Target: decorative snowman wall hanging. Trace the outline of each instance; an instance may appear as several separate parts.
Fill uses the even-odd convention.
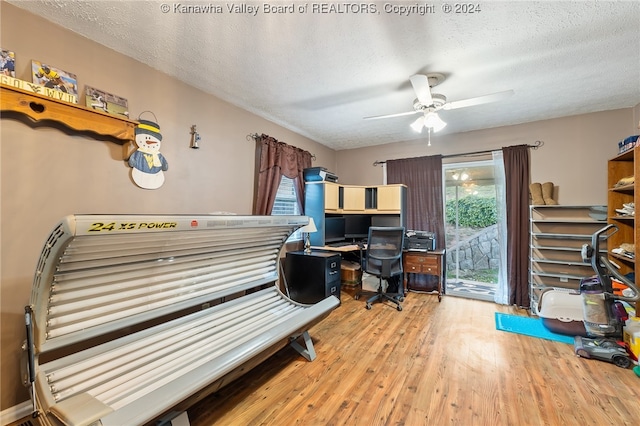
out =
[[[162,186],[164,182],[164,171],[168,171],[168,163],[160,151],[162,137],[159,125],[155,122],[147,120],[139,119],[139,123],[135,129],[135,139],[138,149],[132,153],[128,161],[129,166],[132,167],[132,180],[140,187],[146,189],[156,189]]]

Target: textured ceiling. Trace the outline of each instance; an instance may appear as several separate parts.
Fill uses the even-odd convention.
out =
[[[415,95],[408,78],[415,73],[440,72],[447,78],[433,90],[454,101],[512,89],[515,95],[499,102],[439,112],[448,125],[441,133],[455,133],[604,110],[632,107],[640,103],[640,1],[481,1],[474,13],[444,13],[444,2],[403,2],[331,3],[268,1],[221,2],[191,1],[8,1],[220,98],[334,149],[346,149],[423,138],[408,127],[417,115],[365,121],[362,117],[411,111]],[[185,13],[184,5],[221,8],[219,13]],[[431,5],[427,12],[398,10],[397,6]],[[267,10],[264,6],[293,6],[294,12]]]

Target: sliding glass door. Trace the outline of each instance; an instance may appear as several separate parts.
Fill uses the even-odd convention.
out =
[[[445,222],[447,258],[447,276],[445,290],[445,294],[484,300],[494,301],[500,280],[503,229],[500,225],[502,216],[498,207],[504,206],[504,199],[498,195],[502,192],[497,184],[493,160],[472,162],[445,164],[443,168],[445,187]]]

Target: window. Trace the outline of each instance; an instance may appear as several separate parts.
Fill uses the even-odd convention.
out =
[[[500,237],[502,224],[498,213],[499,203],[505,204],[498,197],[494,160],[444,164],[443,169],[443,180],[445,184],[445,217],[447,270],[446,285],[447,294],[490,301],[494,301],[500,279],[501,271],[502,242]]]
[[[289,178],[283,175],[282,177],[271,214],[274,215],[300,215],[301,213],[298,205],[294,183],[294,179]],[[301,240],[302,236],[300,232],[296,231],[291,235],[287,241],[291,242],[292,241]]]

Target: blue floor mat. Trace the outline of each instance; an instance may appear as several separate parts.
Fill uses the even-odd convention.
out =
[[[498,330],[510,332],[544,339],[557,341],[572,344],[574,343],[574,337],[554,333],[548,330],[542,323],[541,319],[522,316],[518,316],[496,312],[495,317],[496,329]]]

